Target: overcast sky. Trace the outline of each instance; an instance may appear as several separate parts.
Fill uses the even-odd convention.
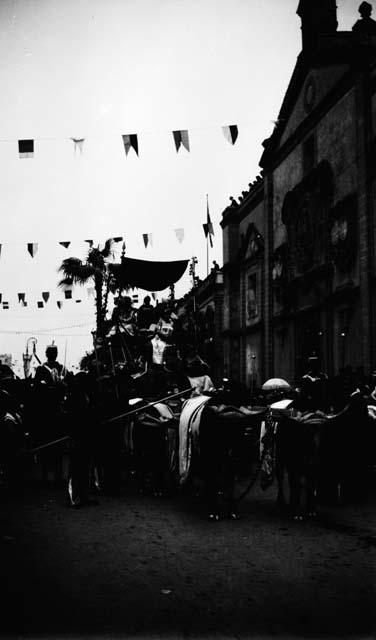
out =
[[[88,299],[86,290],[75,289],[73,302],[65,302],[60,312],[55,302],[64,298],[56,288],[58,277],[56,270],[62,259],[73,254],[83,258],[87,250],[86,239],[102,242],[110,236],[125,236],[128,256],[163,260],[198,257],[198,275],[206,277],[206,246],[201,224],[206,220],[206,193],[215,230],[215,245],[210,257],[222,264],[221,214],[231,195],[237,196],[259,172],[262,139],[270,136],[301,45],[300,20],[296,14],[297,0],[0,0],[0,87],[0,191],[1,225],[0,292],[11,308],[0,312],[0,353],[11,353],[20,364],[27,336],[38,337],[38,354],[43,357],[46,344],[55,338],[62,361],[67,343],[67,363],[73,363],[91,347],[91,331],[94,316],[92,299]],[[358,1],[338,0],[339,29],[350,29],[357,18]],[[172,133],[176,129],[189,129],[191,153],[183,149],[176,153]],[[17,140],[27,138],[35,139],[34,158],[19,160]],[[126,158],[121,135],[137,132],[139,139],[139,158],[131,151]],[[234,147],[223,136],[222,125],[238,124],[240,134]],[[43,290],[52,292],[45,309],[36,309]],[[83,153],[75,152],[71,137],[85,138]],[[188,272],[176,288],[179,296],[189,288]],[[153,246],[145,249],[141,236],[145,233],[153,233]],[[34,259],[26,251],[27,242],[39,243]],[[25,292],[29,307],[19,307],[17,292]],[[180,245],[173,230],[184,227],[185,239]],[[58,245],[58,241],[72,241],[68,251]]]

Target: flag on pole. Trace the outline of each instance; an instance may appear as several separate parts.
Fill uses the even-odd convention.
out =
[[[222,128],[225,138],[227,139],[230,144],[234,145],[238,136],[238,129],[237,125],[231,125],[227,126],[223,126]]]
[[[65,248],[69,248],[70,244],[70,241],[60,241],[59,244]]]
[[[42,297],[45,303],[47,303],[49,299],[50,295],[50,293],[48,292],[42,292]]]
[[[206,239],[208,237],[209,237],[210,245],[212,248],[213,246],[212,236],[214,236],[214,231],[212,222],[210,217],[208,201],[208,195],[207,198],[207,222],[203,224],[204,231]]]

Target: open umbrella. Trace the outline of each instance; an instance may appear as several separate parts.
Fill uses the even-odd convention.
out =
[[[277,378],[273,378],[268,380],[262,385],[262,390],[265,391],[269,392],[274,391],[290,391],[291,387],[289,383],[283,379]]]

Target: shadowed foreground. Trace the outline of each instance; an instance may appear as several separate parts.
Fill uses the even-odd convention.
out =
[[[207,521],[197,499],[144,497],[132,489],[119,498],[102,497],[100,505],[77,510],[65,508],[65,493],[54,491],[31,492],[22,501],[2,503],[0,546],[3,594],[2,599],[2,637],[154,637],[251,637],[371,637],[376,629],[374,607],[376,600],[376,543],[374,498],[361,505],[326,509],[318,522],[295,523],[277,514],[273,502],[274,494],[255,491],[242,505],[242,519],[236,523],[227,519],[214,524]]]

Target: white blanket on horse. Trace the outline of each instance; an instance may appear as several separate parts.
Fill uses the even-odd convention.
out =
[[[189,475],[192,451],[192,442],[197,441],[202,412],[210,397],[202,395],[197,397],[191,398],[185,401],[183,405],[179,423],[179,467],[180,483],[183,484],[187,481]]]

